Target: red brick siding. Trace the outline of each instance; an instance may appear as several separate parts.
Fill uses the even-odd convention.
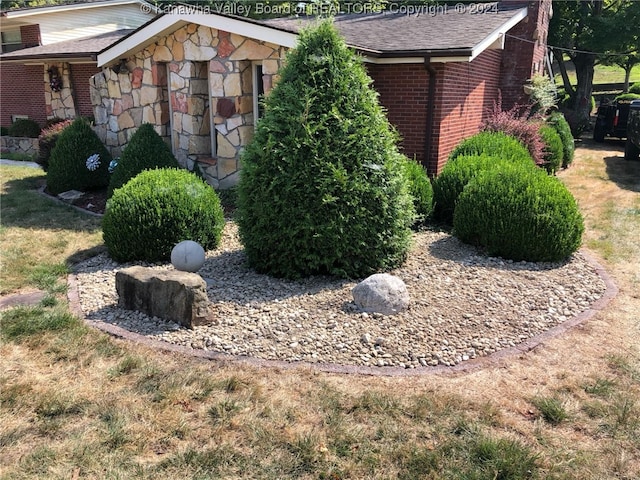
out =
[[[433,147],[427,167],[430,173],[435,174],[439,173],[446,162],[449,154],[461,140],[478,132],[482,122],[494,104],[498,96],[502,52],[498,50],[487,50],[469,63],[445,63],[443,73],[438,72],[437,98],[434,131]]]
[[[28,25],[20,27],[22,47],[27,48],[41,45],[41,38],[39,25]]]
[[[379,94],[379,101],[386,110],[389,121],[396,127],[402,139],[400,146],[404,154],[419,161],[424,163],[424,134],[426,126],[429,75],[423,64],[403,64],[385,65],[367,64],[369,74],[374,80],[373,86]]]
[[[95,64],[71,64],[70,67],[71,81],[74,94],[74,98],[76,105],[76,111],[77,115],[86,117],[93,116],[93,109],[90,96],[90,77],[100,71]]]
[[[44,92],[44,75],[42,65],[33,65],[29,66],[10,64],[5,64],[0,67],[0,124],[5,127],[11,124],[12,115],[27,115],[42,126],[46,123]]]
[[[517,104],[525,104],[529,98],[524,94],[523,87],[526,81],[535,74],[544,72],[544,59],[546,51],[546,43],[548,34],[549,14],[552,0],[540,0],[538,1],[524,2],[522,6],[528,6],[528,17],[509,31],[505,41],[505,46],[503,58],[501,87],[504,109],[508,109]]]

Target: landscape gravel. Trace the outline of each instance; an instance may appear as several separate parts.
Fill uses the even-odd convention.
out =
[[[390,273],[399,277],[406,283],[410,296],[409,308],[399,314],[387,316],[360,312],[353,302],[351,291],[360,279],[352,281],[320,276],[296,281],[280,279],[257,273],[247,266],[235,223],[227,222],[220,247],[207,253],[207,259],[199,274],[207,281],[209,297],[216,315],[215,323],[190,329],[136,312],[118,309],[114,275],[118,270],[133,265],[114,262],[104,252],[75,266],[80,303],[86,318],[110,323],[154,339],[193,348],[266,359],[368,366],[416,368],[440,365],[451,366],[516,345],[581,313],[604,294],[606,286],[590,263],[578,252],[565,262],[557,263],[514,262],[486,256],[447,233],[436,231],[425,231],[414,234],[413,247],[405,264]],[[171,264],[153,264],[149,268],[172,269]]]

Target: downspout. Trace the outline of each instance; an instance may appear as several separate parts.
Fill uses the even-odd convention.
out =
[[[424,64],[429,76],[428,100],[427,111],[426,127],[424,145],[424,157],[427,167],[429,164],[430,156],[430,152],[432,144],[432,139],[433,125],[435,106],[436,80],[436,72],[431,63],[431,57],[427,55],[424,58]],[[434,174],[436,172],[429,172]]]

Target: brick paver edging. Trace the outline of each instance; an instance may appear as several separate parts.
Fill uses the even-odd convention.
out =
[[[226,364],[246,364],[257,367],[283,369],[287,370],[303,368],[332,373],[353,374],[379,376],[418,376],[434,374],[451,374],[466,373],[491,366],[495,366],[511,358],[528,352],[550,340],[585,322],[604,309],[618,293],[618,288],[603,267],[588,252],[580,251],[585,258],[589,262],[606,285],[606,290],[602,297],[595,302],[586,310],[566,321],[513,347],[497,351],[490,355],[463,362],[451,367],[445,366],[424,367],[412,369],[397,367],[373,367],[270,360],[199,350],[152,339],[145,336],[102,321],[84,320],[88,325],[118,337],[164,351],[177,353],[197,358],[216,361]],[[80,318],[85,318],[80,305],[76,276],[71,274],[68,278],[69,289],[68,296],[72,312]]]

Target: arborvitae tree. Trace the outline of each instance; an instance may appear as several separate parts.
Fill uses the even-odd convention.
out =
[[[377,100],[377,96],[361,62],[345,44],[330,21],[326,20],[301,32],[297,47],[289,53],[279,81],[266,99],[264,114],[258,125],[256,134],[243,154],[238,203],[238,222],[240,234],[250,264],[258,270],[275,276],[296,277],[318,274],[331,274],[354,278],[399,266],[407,256],[414,213],[396,144],[397,138]]]
[[[140,126],[134,134],[125,148],[119,161],[111,177],[108,190],[108,196],[111,197],[114,190],[121,187],[131,179],[140,173],[145,170],[161,168],[179,168],[179,164],[173,155],[169,147],[156,132],[151,124],[147,123]]]
[[[50,193],[57,194],[70,190],[76,190],[83,191],[105,187],[109,184],[108,166],[111,161],[111,156],[87,121],[82,118],[77,118],[72,124],[62,131],[52,151],[47,172],[47,188]]]

